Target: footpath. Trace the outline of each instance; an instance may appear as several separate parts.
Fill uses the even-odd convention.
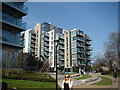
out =
[[[73,84],[73,88],[118,88],[118,82],[113,82],[114,83],[111,85],[92,85],[90,84],[95,83],[101,81],[102,79],[97,76],[99,76],[106,77],[112,79],[112,81],[114,81],[113,80],[112,76],[100,75],[100,73],[93,73],[89,74],[93,77],[87,79],[77,80],[73,78],[72,79],[74,83]],[[62,84],[63,79],[59,80],[58,79],[58,83],[61,88]],[[81,77],[80,75],[79,77]]]

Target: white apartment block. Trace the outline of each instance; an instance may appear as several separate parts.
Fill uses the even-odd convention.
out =
[[[70,31],[65,30],[61,28],[54,26],[49,23],[44,22],[40,24],[39,23],[37,24],[36,25],[33,30],[28,30],[24,32],[24,44],[25,46],[23,51],[26,53],[30,53],[33,51],[35,52],[33,53],[38,59],[42,61],[48,60],[49,62],[49,66],[51,71],[56,71],[56,54],[57,54],[57,58],[58,66],[60,72],[80,72],[80,70],[88,70],[88,68],[90,68],[91,57],[92,53],[91,55],[92,48],[91,50],[91,44],[90,42],[91,40],[87,34],[86,34],[82,31],[78,29],[74,29]],[[55,40],[58,40],[58,44],[57,51],[56,53],[56,44]],[[45,57],[45,60],[41,57],[41,55]],[[33,38],[31,37],[36,36]],[[33,33],[34,31],[34,35]]]

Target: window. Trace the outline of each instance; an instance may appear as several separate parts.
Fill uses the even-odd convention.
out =
[[[77,54],[72,54],[72,59],[77,58]]]
[[[71,34],[71,36],[75,36],[76,35],[76,31],[72,31]]]
[[[57,28],[55,29],[56,33],[57,34],[62,34],[62,29],[61,28]]]
[[[53,50],[53,46],[51,46],[51,50]]]
[[[76,42],[72,42],[71,46],[74,47],[76,47]]]
[[[72,60],[72,65],[76,65],[76,60]]]
[[[72,36],[72,41],[74,41],[78,38],[75,36],[73,38]]]
[[[52,30],[52,34],[53,36],[53,32]]]
[[[53,36],[52,35],[51,40],[53,40]]]
[[[77,48],[72,48],[72,52],[77,52]]]

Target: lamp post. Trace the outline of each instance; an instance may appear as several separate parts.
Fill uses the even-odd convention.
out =
[[[57,68],[58,70],[57,65],[57,49],[59,40],[54,40],[55,43],[56,41],[56,90],[58,90],[58,76],[57,78],[58,73]]]

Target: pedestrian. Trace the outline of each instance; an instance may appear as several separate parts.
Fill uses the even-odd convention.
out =
[[[73,86],[73,82],[70,77],[71,76],[67,74],[66,76],[65,74],[65,79],[63,81],[62,86],[62,90],[72,90]]]
[[[114,70],[113,74],[114,82],[118,81],[117,80],[118,74],[116,70]]]
[[[2,89],[0,90],[7,90],[8,84],[6,82],[2,82]]]

